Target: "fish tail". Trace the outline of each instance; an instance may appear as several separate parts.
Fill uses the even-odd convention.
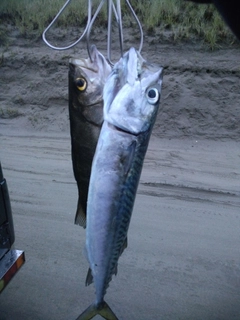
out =
[[[84,228],[86,228],[86,214],[84,209],[83,209],[81,204],[79,200],[78,202],[77,211],[75,217],[75,221],[73,222],[77,225],[79,225],[83,227]]]
[[[105,301],[104,301],[100,304],[93,303],[75,320],[89,320],[96,316],[97,315],[101,315],[104,319],[109,320],[119,320]]]

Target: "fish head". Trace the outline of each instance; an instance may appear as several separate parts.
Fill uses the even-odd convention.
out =
[[[104,87],[103,97],[104,101],[104,119],[114,126],[121,130],[134,134],[138,134],[149,130],[153,125],[155,121],[160,102],[163,68],[151,64],[142,58],[139,52],[132,47],[115,65]]]
[[[96,46],[92,45],[90,49],[91,58],[83,59],[70,58],[69,63],[69,105],[70,111],[74,112],[74,114],[83,116],[89,121],[97,124],[101,124],[103,120],[102,112],[103,104],[103,87],[108,76],[111,71],[111,68],[104,56],[97,50]]]

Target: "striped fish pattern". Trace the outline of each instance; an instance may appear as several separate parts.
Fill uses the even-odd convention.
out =
[[[103,299],[113,275],[117,272],[118,259],[126,246],[126,240],[138,184],[153,125],[155,121],[160,101],[162,78],[162,69],[147,63],[135,49],[131,48],[114,67],[104,87],[104,121],[99,138],[92,166],[89,189],[87,211],[86,246],[90,268],[86,281],[88,285],[93,278],[96,291],[96,298],[94,303],[78,318],[79,320],[90,319],[98,313],[106,319],[118,319]]]

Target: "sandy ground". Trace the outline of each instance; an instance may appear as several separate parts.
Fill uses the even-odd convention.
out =
[[[121,319],[128,320],[170,319],[177,320],[196,319],[219,320],[240,319],[240,151],[239,143],[240,135],[239,48],[223,49],[213,52],[204,50],[201,46],[153,43],[151,38],[146,36],[143,57],[165,67],[165,72],[161,108],[146,157],[139,187],[129,233],[129,246],[120,259],[118,274],[111,283],[105,299]],[[32,319],[47,320],[74,319],[94,300],[94,286],[84,287],[88,265],[83,252],[86,231],[73,224],[77,200],[77,190],[72,171],[67,100],[67,65],[69,56],[86,56],[85,44],[67,52],[56,52],[49,49],[42,43],[16,37],[17,33],[12,32],[12,45],[1,48],[0,83],[0,158],[11,196],[16,235],[15,247],[25,250],[27,262],[0,297],[0,320]],[[105,53],[100,35],[93,41],[101,51]],[[116,60],[119,52],[113,52]]]

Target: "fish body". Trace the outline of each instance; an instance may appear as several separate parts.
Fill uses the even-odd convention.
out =
[[[160,101],[162,77],[162,68],[155,67],[147,63],[135,49],[131,48],[114,67],[104,87],[104,121],[99,138],[93,162],[89,188],[87,211],[86,246],[91,273],[88,273],[87,284],[91,282],[92,275],[96,291],[96,300],[89,308],[97,314],[99,310],[106,310],[105,319],[117,319],[115,315],[109,311],[107,304],[104,300],[104,296],[114,273],[116,274],[118,260],[126,244],[126,239],[136,194],[144,159],[151,133],[156,117]],[[89,319],[87,309],[84,313],[84,317],[79,316],[78,320]]]
[[[103,87],[108,76],[112,69],[102,54],[97,50],[95,46],[91,46],[91,53],[92,61],[89,59],[70,59],[69,64],[69,107],[70,127],[72,151],[72,160],[74,175],[77,182],[79,196],[78,201],[75,223],[85,227],[86,225],[86,208],[90,175],[92,162],[101,128],[103,121]]]

